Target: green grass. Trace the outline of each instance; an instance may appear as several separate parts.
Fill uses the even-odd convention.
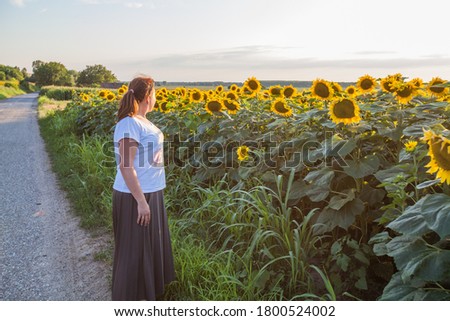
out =
[[[11,87],[0,86],[0,100],[1,100],[13,97],[19,95],[25,94],[26,92],[21,89],[18,89]]]
[[[271,190],[255,179],[246,186],[228,186],[225,177],[209,187],[200,187],[193,179],[189,172],[173,166],[167,166],[167,187],[165,191],[166,207],[168,213],[177,279],[168,286],[162,299],[170,300],[284,300],[305,298],[324,299],[333,299],[331,284],[327,284],[324,291],[316,287],[310,272],[318,272],[309,261],[316,253],[316,244],[321,240],[311,234],[311,218],[314,212],[302,213],[299,209],[289,207],[287,196],[291,192],[282,193],[282,185],[292,186],[292,174],[285,183],[280,175],[277,179],[277,189]],[[111,206],[112,202],[112,186],[116,169],[111,147],[111,137],[96,136],[75,136],[77,115],[73,109],[64,110],[65,104],[40,97],[39,102],[39,124],[55,171],[76,212],[80,216],[82,227],[112,236]],[[113,247],[109,246],[95,255],[96,259],[112,264]]]
[[[96,137],[85,137],[81,139],[74,134],[74,115],[69,112],[64,113],[59,109],[54,107],[58,103],[41,97],[39,111],[39,123],[44,140],[52,162],[52,167],[59,177],[59,182],[66,192],[76,212],[81,218],[81,225],[90,230],[98,230],[111,235],[111,197],[114,169],[112,155],[108,153],[106,145],[112,143],[106,138]],[[165,300],[225,300],[238,298],[234,286],[223,282],[216,284],[218,276],[232,274],[232,266],[226,256],[214,256],[207,248],[203,241],[192,235],[186,235],[183,231],[182,220],[170,216],[170,224],[177,276],[177,280],[169,286],[164,296]],[[94,258],[112,264],[113,247],[108,247],[96,254]]]

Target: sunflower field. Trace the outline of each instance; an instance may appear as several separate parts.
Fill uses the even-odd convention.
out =
[[[400,300],[450,300],[450,82],[437,77],[425,82],[417,77],[409,81],[399,73],[378,80],[366,74],[345,89],[337,82],[315,79],[311,87],[299,89],[292,86],[271,86],[266,88],[253,76],[241,85],[221,86],[207,90],[192,88],[157,88],[157,103],[148,117],[165,135],[165,159],[168,187],[165,192],[169,216],[182,236],[195,235],[207,245],[209,253],[223,257],[229,266],[228,273],[213,276],[221,286],[193,298],[200,299],[287,300],[325,299]],[[74,120],[73,132],[82,140],[88,137],[102,137],[111,144],[106,144],[101,165],[109,164],[108,176],[111,189],[115,167],[112,152],[112,137],[120,98],[129,88],[123,86],[117,90],[92,90],[74,93],[72,102],[60,113]],[[190,292],[199,293],[198,285],[190,284]],[[177,273],[183,270],[183,262],[177,262]],[[182,277],[177,282],[190,282]]]

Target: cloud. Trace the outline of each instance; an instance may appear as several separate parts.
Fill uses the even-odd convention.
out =
[[[419,77],[426,79],[439,75],[445,78],[450,78],[447,71],[450,64],[450,56],[444,55],[419,56],[410,58],[393,55],[372,56],[356,55],[344,57],[324,58],[302,55],[301,51],[296,48],[269,46],[242,46],[218,50],[162,55],[138,59],[123,59],[109,63],[122,79],[130,79],[143,71],[150,71],[157,78],[172,81],[213,81],[217,80],[230,81],[241,81],[253,75],[260,79],[309,80],[319,77],[336,81],[353,81],[362,75],[367,73],[379,77],[399,72],[407,76]],[[292,52],[300,52],[296,57]]]
[[[197,53],[175,54],[156,57],[133,62],[131,64],[139,65],[164,66],[167,68],[205,69],[252,68],[260,70],[279,69],[292,69],[333,68],[341,69],[358,68],[415,68],[431,66],[437,66],[446,67],[450,66],[450,57],[436,55],[411,58],[393,57],[363,57],[330,59],[318,58],[312,56],[306,57],[288,57],[282,54],[286,48],[281,47],[261,46],[243,46],[222,50],[201,52]]]
[[[118,5],[122,5],[128,8],[137,9],[146,6],[153,8],[155,7],[153,1],[146,0],[139,2],[131,2],[127,0],[79,0],[82,2],[89,5],[111,5],[115,4]]]
[[[135,8],[135,9],[143,7],[143,4],[141,3],[133,2],[129,3],[131,2],[128,2],[124,4],[126,7],[131,8]]]
[[[25,6],[25,0],[10,0],[10,3],[16,6],[21,7]]]
[[[357,51],[359,52],[354,52],[355,55],[364,55],[362,56],[371,55],[389,55],[396,54],[396,52],[392,51]]]

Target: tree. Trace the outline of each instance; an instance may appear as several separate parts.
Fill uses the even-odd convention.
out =
[[[77,85],[82,86],[99,86],[103,83],[108,82],[114,82],[118,81],[116,77],[112,72],[102,65],[95,65],[91,66],[86,66],[86,69],[82,70],[79,74],[77,80]]]
[[[4,65],[0,65],[0,71],[4,73],[5,77],[5,80],[16,80],[20,81],[24,79],[27,76],[23,74],[19,67],[13,67]]]
[[[70,86],[74,84],[68,71],[64,65],[58,62],[50,62],[46,63],[38,60],[32,63],[33,69],[33,77],[36,82],[38,86],[54,85],[65,86]]]

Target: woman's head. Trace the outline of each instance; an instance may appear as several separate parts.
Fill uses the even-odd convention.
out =
[[[118,114],[118,119],[119,121],[127,116],[135,116],[139,111],[139,106],[143,103],[147,102],[148,99],[152,100],[152,105],[149,106],[150,110],[153,106],[154,102],[152,98],[154,95],[154,80],[149,77],[136,77],[129,83],[128,90],[121,99]]]

